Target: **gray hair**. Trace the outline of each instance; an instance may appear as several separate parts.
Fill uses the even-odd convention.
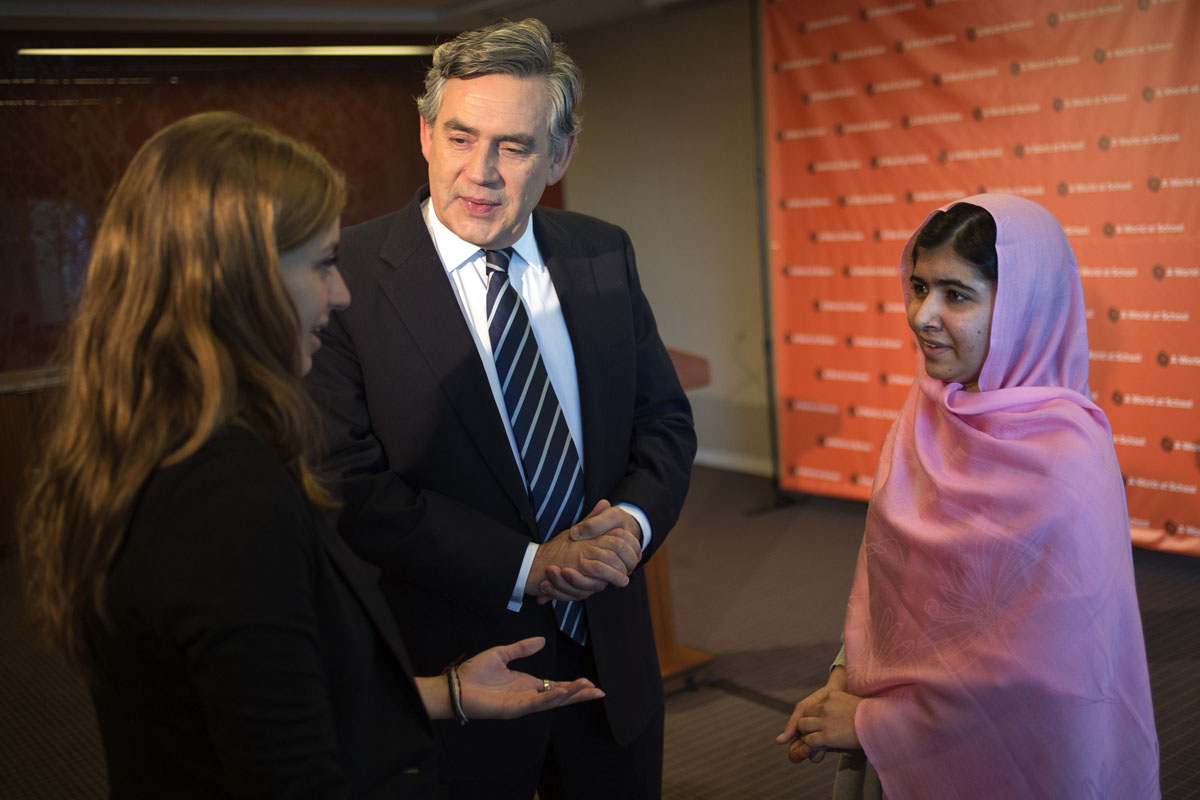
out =
[[[454,78],[467,78],[491,74],[504,74],[522,78],[540,76],[546,78],[551,107],[548,129],[553,152],[558,153],[569,138],[579,133],[582,125],[575,109],[582,96],[582,74],[561,43],[553,41],[549,30],[539,19],[529,18],[518,22],[502,21],[486,27],[462,33],[437,47],[433,55],[433,62],[425,77],[425,92],[417,101],[418,110],[428,125],[433,126],[440,109],[446,80]]]

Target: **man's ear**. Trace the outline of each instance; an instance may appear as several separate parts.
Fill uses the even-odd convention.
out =
[[[432,130],[423,115],[419,115],[420,120],[419,133],[422,153],[428,163],[430,157],[430,150],[432,142]]]
[[[576,142],[576,137],[572,135],[567,140],[553,155],[550,171],[547,180],[547,186],[553,185],[562,179],[573,156]]]

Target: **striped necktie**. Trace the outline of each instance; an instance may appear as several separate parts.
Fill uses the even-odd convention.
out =
[[[489,335],[500,385],[525,475],[530,498],[536,513],[541,541],[545,542],[580,519],[584,502],[582,465],[554,389],[549,379],[526,311],[509,278],[508,271],[512,250],[508,248],[498,251],[483,250],[488,272],[487,308]],[[580,644],[586,644],[587,626],[582,602],[553,602],[560,630]]]

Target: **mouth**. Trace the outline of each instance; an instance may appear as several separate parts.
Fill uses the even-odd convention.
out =
[[[927,355],[938,355],[951,349],[949,345],[933,341],[923,338],[919,338],[922,349]]]
[[[314,350],[321,348],[320,332],[325,328],[326,323],[320,323],[308,330],[311,346],[312,344]]]
[[[460,200],[468,213],[474,216],[485,216],[500,206],[500,202],[495,202],[480,198],[460,197]]]

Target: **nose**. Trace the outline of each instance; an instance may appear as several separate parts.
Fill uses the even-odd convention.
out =
[[[485,185],[494,182],[498,174],[497,166],[498,152],[495,148],[485,145],[480,145],[475,148],[470,157],[467,168],[467,176],[474,184]]]
[[[936,330],[940,328],[940,308],[933,296],[928,296],[923,299],[913,299],[913,311],[911,318],[913,328],[923,330]]]
[[[349,306],[351,299],[350,293],[341,275],[340,270],[335,267],[329,272],[328,291],[328,303],[330,308],[336,310],[341,310]]]

